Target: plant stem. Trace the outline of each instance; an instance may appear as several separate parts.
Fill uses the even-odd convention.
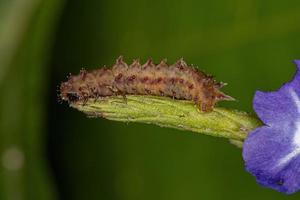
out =
[[[237,141],[243,141],[251,130],[261,125],[261,122],[255,117],[243,112],[221,108],[216,108],[211,112],[201,112],[197,106],[192,101],[174,100],[166,97],[148,96],[129,95],[125,97],[116,96],[101,98],[97,100],[93,99],[90,99],[86,102],[79,101],[70,105],[71,106],[87,114],[92,117],[102,117],[111,120],[126,122],[140,122],[150,124],[155,124],[164,127],[168,127],[200,133],[201,133],[213,136],[222,137]]]

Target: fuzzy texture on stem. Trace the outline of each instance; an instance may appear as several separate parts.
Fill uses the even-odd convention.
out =
[[[233,140],[235,144],[244,140],[247,136],[248,132],[261,125],[261,122],[255,117],[243,112],[221,108],[216,108],[211,112],[201,112],[193,102],[182,100],[175,100],[165,97],[134,95],[127,95],[126,97],[120,96],[103,97],[96,100],[91,98],[87,102],[79,101],[70,104],[70,106],[79,110],[91,117],[100,117],[112,120],[126,122],[138,122],[158,125],[164,127],[168,127],[200,133],[214,136],[227,138]]]

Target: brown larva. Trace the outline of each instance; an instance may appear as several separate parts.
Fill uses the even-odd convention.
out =
[[[168,65],[164,59],[157,65],[153,64],[152,60],[149,60],[142,66],[137,59],[129,66],[124,62],[121,56],[116,60],[116,64],[111,68],[102,68],[90,71],[81,70],[79,75],[71,75],[66,82],[62,83],[60,87],[60,98],[71,103],[78,101],[85,101],[91,98],[98,99],[96,98],[117,95],[143,95],[164,96],[176,99],[190,100],[196,103],[201,111],[211,111],[217,102],[223,100],[231,100],[233,99],[218,90],[226,84],[216,82],[212,77],[187,65],[182,59],[178,60],[174,65]]]

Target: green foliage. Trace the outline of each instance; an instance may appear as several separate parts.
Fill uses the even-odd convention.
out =
[[[45,157],[45,109],[45,88],[47,88],[47,61],[49,52],[52,42],[52,35],[63,1],[57,0],[28,0],[24,1],[12,0],[5,0],[0,2],[1,19],[0,24],[0,88],[1,92],[0,107],[0,154],[1,158],[0,175],[0,199],[9,200],[17,199],[20,200],[28,200],[41,199],[46,200],[55,199],[56,193],[53,187],[52,179],[49,175],[48,167]]]
[[[56,75],[52,88],[64,81],[68,73],[77,74],[81,68],[92,69],[105,65],[111,66],[119,55],[123,55],[128,64],[133,58],[140,58],[143,63],[151,56],[156,64],[163,58],[168,58],[168,63],[173,63],[182,56],[189,63],[215,76],[216,80],[229,83],[223,91],[236,99],[236,102],[224,102],[217,106],[247,111],[252,114],[252,100],[255,90],[270,90],[278,88],[283,82],[289,80],[295,69],[292,60],[299,57],[300,43],[298,22],[300,18],[299,8],[300,4],[298,0],[281,1],[277,0],[270,1],[248,0],[244,1],[220,0],[210,1],[188,0],[184,1],[172,0],[136,0],[122,1],[118,0],[106,1],[90,0],[92,1],[69,1],[57,37],[53,63]],[[227,140],[173,129],[135,123],[121,123],[100,119],[88,119],[83,114],[64,105],[55,104],[53,99],[51,131],[54,146],[52,149],[60,176],[59,180],[63,197],[79,200],[87,198],[96,199],[164,200],[203,199],[219,200],[230,199],[256,200],[299,199],[299,194],[287,197],[270,190],[258,186],[253,177],[245,171],[240,149],[228,144]]]
[[[250,200],[283,199],[299,199],[299,193],[293,196],[285,197],[273,191],[261,188],[249,174],[245,172],[240,150],[221,139],[203,135],[189,134],[173,129],[135,123],[128,124],[96,119],[88,119],[78,112],[57,103],[56,88],[69,72],[76,73],[83,67],[93,68],[111,64],[113,59],[122,54],[127,60],[139,57],[143,61],[152,56],[155,62],[167,57],[170,63],[183,56],[189,63],[197,64],[199,68],[216,76],[217,80],[230,83],[225,89],[227,93],[236,98],[237,102],[225,102],[219,105],[252,112],[251,100],[256,89],[266,90],[274,89],[290,78],[294,70],[293,64],[288,62],[299,57],[300,38],[299,37],[300,5],[298,0],[279,1],[281,0],[265,1],[253,0],[239,1],[157,0],[101,1],[97,0],[77,1],[69,0],[61,15],[64,0],[0,0],[0,154],[1,158],[0,179],[0,199],[44,199],[53,199],[57,197],[53,182],[54,177],[49,174],[50,163],[55,175],[55,188],[59,190],[62,199],[80,200],[85,199],[156,200],[209,199],[213,200],[236,199]],[[46,143],[49,143],[50,161],[46,155]],[[53,34],[59,18],[59,25],[54,38]],[[194,111],[191,105],[186,107]],[[54,50],[50,51],[52,45]]]

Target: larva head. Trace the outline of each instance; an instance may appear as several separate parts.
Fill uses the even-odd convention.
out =
[[[61,100],[71,102],[75,102],[79,100],[80,98],[79,94],[78,93],[69,82],[65,82],[61,84],[60,89],[60,96]]]
[[[68,81],[64,82],[60,85],[60,96],[61,100],[66,101],[67,101],[70,103],[85,99],[86,98],[88,97],[89,93],[89,91],[84,81],[87,72],[85,70],[81,70],[79,75],[73,76],[72,74],[68,79]]]

